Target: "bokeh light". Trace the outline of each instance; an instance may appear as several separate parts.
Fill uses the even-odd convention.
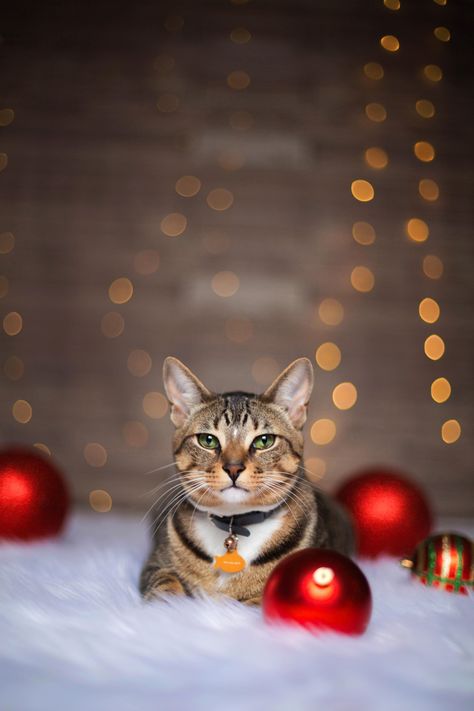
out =
[[[142,275],[149,275],[154,273],[158,270],[160,263],[159,253],[153,249],[145,249],[147,250],[142,250],[135,255],[133,262],[135,271]]]
[[[178,179],[175,185],[175,189],[178,194],[183,197],[192,197],[198,194],[201,188],[201,183],[200,179],[195,176],[191,175],[184,175]]]
[[[392,52],[396,52],[400,48],[400,44],[398,38],[393,35],[384,35],[380,40],[380,45],[387,51]]]
[[[339,366],[342,357],[340,348],[334,342],[325,342],[318,347],[315,353],[315,358],[316,362],[320,368],[327,371],[331,371],[335,369]]]
[[[151,391],[144,396],[142,403],[143,409],[146,415],[152,419],[160,419],[165,415],[168,409],[168,402],[165,396],[161,392]]]
[[[261,356],[254,361],[251,368],[251,373],[254,380],[260,385],[269,386],[279,373],[279,365],[273,357]]]
[[[245,44],[249,42],[252,36],[250,32],[245,28],[241,27],[237,27],[231,31],[230,36],[231,41],[237,44]]]
[[[455,419],[451,419],[444,422],[441,428],[441,437],[443,441],[447,444],[451,444],[455,442],[460,438],[461,434],[461,426],[459,422]]]
[[[304,464],[307,476],[311,481],[316,482],[324,476],[326,472],[327,468],[326,462],[322,458],[316,457],[310,457],[305,459]]]
[[[350,281],[353,288],[358,291],[363,293],[370,292],[374,288],[375,282],[375,277],[372,271],[367,267],[358,265],[352,271],[350,277]]]
[[[14,248],[15,244],[15,239],[14,235],[10,232],[4,232],[0,234],[0,254],[7,254],[11,252]]]
[[[439,186],[434,180],[430,179],[421,179],[418,186],[419,192],[422,198],[428,201],[436,201],[439,197]]]
[[[434,29],[433,33],[436,38],[440,41],[445,42],[449,42],[451,38],[451,33],[450,31],[447,27],[443,26],[439,26]]]
[[[243,90],[247,88],[250,84],[251,80],[249,74],[242,70],[233,70],[227,77],[227,83],[229,87],[235,90]]]
[[[91,466],[97,468],[103,467],[107,462],[108,456],[107,451],[104,446],[99,443],[95,442],[90,442],[85,445],[83,452],[84,457],[87,463]]]
[[[384,71],[382,66],[376,62],[369,62],[364,65],[363,70],[366,77],[372,80],[378,81],[382,79],[384,75]]]
[[[8,163],[8,157],[6,153],[0,153],[0,172],[4,170],[7,167]]]
[[[374,122],[380,123],[386,120],[387,116],[387,112],[385,108],[382,104],[376,102],[372,102],[367,104],[365,108],[365,113],[367,117],[370,120]]]
[[[122,429],[122,433],[123,439],[126,445],[135,448],[145,447],[147,445],[149,438],[149,432],[145,425],[139,421],[130,421],[125,423]]]
[[[440,314],[440,308],[438,303],[433,299],[428,297],[423,299],[419,304],[419,312],[420,318],[424,321],[428,323],[432,323],[436,322],[439,318]]]
[[[234,201],[234,197],[231,191],[227,189],[223,188],[215,188],[208,193],[206,200],[207,203],[210,208],[217,211],[224,211],[230,208]]]
[[[101,324],[101,330],[104,336],[111,338],[115,338],[119,336],[123,333],[125,325],[124,319],[120,313],[116,312],[108,312],[102,317]]]
[[[413,148],[415,156],[422,162],[430,162],[434,160],[435,156],[435,150],[433,146],[428,142],[424,141],[420,141],[415,143]]]
[[[19,334],[22,330],[23,326],[23,320],[21,315],[17,311],[13,311],[6,314],[3,320],[3,328],[6,334],[10,336],[15,336]]]
[[[393,10],[395,11],[400,9],[400,0],[384,0],[384,4],[388,9]]]
[[[437,279],[441,278],[444,270],[444,266],[442,260],[438,256],[434,255],[426,255],[423,259],[422,266],[424,274],[429,278],[433,279]]]
[[[211,254],[216,255],[225,253],[230,248],[230,240],[227,234],[219,230],[212,230],[205,234],[202,239],[202,244],[205,250]]]
[[[326,325],[335,326],[340,324],[344,317],[344,309],[341,303],[337,300],[333,298],[324,298],[321,302],[318,308],[318,314],[321,321]]]
[[[317,420],[312,424],[310,432],[311,440],[318,445],[325,445],[330,443],[336,436],[336,425],[334,421],[328,418],[322,418]]]
[[[89,493],[89,501],[91,508],[95,511],[99,513],[105,513],[110,511],[112,507],[112,498],[110,494],[105,490],[101,489],[93,490]]]
[[[351,190],[353,197],[359,201],[364,202],[371,201],[374,197],[375,193],[374,189],[372,185],[369,181],[362,179],[356,179],[351,184]]]
[[[376,239],[376,235],[375,230],[371,224],[363,221],[358,221],[353,224],[352,233],[354,240],[358,243],[362,245],[369,245],[373,243]]]
[[[221,168],[227,171],[235,171],[241,169],[245,164],[245,158],[243,154],[237,149],[231,148],[227,148],[221,151],[220,151],[217,158],[217,162]]]
[[[5,297],[8,293],[9,287],[9,282],[6,276],[0,275],[0,299]]]
[[[430,81],[435,82],[441,81],[443,74],[442,69],[437,65],[433,64],[429,64],[424,67],[423,71],[424,77]]]
[[[10,380],[15,381],[20,380],[23,376],[25,368],[24,364],[21,358],[15,355],[13,355],[8,357],[4,363],[3,367],[3,371],[6,377]]]
[[[109,287],[109,297],[112,302],[116,304],[123,304],[128,302],[132,298],[134,289],[131,281],[126,277],[119,277],[113,281]]]
[[[15,117],[15,113],[13,109],[9,108],[5,108],[0,110],[0,127],[5,127],[12,123]]]
[[[366,150],[364,154],[364,158],[367,165],[375,169],[381,169],[385,168],[388,164],[388,156],[385,150],[377,147],[371,147]]]
[[[345,410],[352,408],[355,404],[358,396],[356,387],[350,382],[342,382],[335,387],[332,394],[332,397],[334,404],[338,409]]]
[[[162,232],[167,236],[172,237],[176,237],[181,235],[185,230],[187,226],[187,218],[183,214],[179,213],[170,213],[164,217],[161,221],[160,226]]]
[[[431,396],[434,401],[438,403],[442,403],[448,400],[451,394],[451,386],[448,380],[443,377],[439,377],[432,382],[431,387]]]
[[[26,424],[31,420],[32,416],[32,408],[31,404],[27,400],[19,399],[13,404],[12,411],[13,418],[20,424]]]
[[[427,240],[429,236],[429,228],[426,222],[418,218],[410,218],[406,224],[406,233],[410,239],[416,242],[423,242]]]
[[[212,289],[216,295],[224,298],[228,298],[234,295],[238,290],[240,285],[240,281],[238,277],[234,272],[228,271],[221,271],[212,276],[211,285]]]
[[[424,350],[425,354],[429,359],[434,360],[438,360],[444,355],[445,351],[445,345],[443,340],[438,334],[432,334],[427,337],[424,343]]]
[[[137,349],[130,352],[127,361],[127,368],[132,375],[136,377],[144,377],[149,373],[152,367],[152,359],[148,352],[144,350]]]
[[[416,102],[415,107],[417,112],[421,117],[426,118],[431,118],[435,115],[436,111],[434,105],[431,101],[425,99],[421,99]]]
[[[40,442],[36,442],[33,446],[35,447],[45,454],[49,456],[51,456],[52,453],[50,448],[45,444]]]

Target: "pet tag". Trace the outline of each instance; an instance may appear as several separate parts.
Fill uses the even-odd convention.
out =
[[[228,537],[225,539],[224,544],[227,550],[224,554],[215,558],[214,567],[228,573],[234,573],[243,570],[246,564],[245,560],[237,551],[238,537],[231,532]]]

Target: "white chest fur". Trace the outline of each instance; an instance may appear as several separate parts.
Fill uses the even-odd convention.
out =
[[[281,527],[284,511],[280,510],[263,522],[247,526],[250,532],[250,536],[246,537],[242,535],[238,536],[238,551],[248,564],[255,560],[276,531]],[[194,529],[197,541],[207,554],[214,558],[225,553],[224,541],[226,537],[226,532],[216,527],[214,523],[208,518],[207,514],[202,513],[198,516],[195,516],[194,525]]]

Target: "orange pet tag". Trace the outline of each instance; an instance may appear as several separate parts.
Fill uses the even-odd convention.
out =
[[[238,538],[234,533],[229,533],[229,536],[224,540],[224,545],[227,550],[224,554],[215,558],[214,567],[228,573],[234,573],[243,570],[246,564],[245,559],[237,552]]]

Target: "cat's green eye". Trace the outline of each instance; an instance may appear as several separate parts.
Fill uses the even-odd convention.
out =
[[[206,433],[202,433],[197,435],[198,443],[203,447],[207,449],[215,449],[219,448],[220,444],[218,438],[212,434]]]
[[[258,450],[262,450],[267,449],[273,445],[275,441],[275,435],[271,434],[263,434],[258,436],[254,439],[252,443],[252,447]]]

